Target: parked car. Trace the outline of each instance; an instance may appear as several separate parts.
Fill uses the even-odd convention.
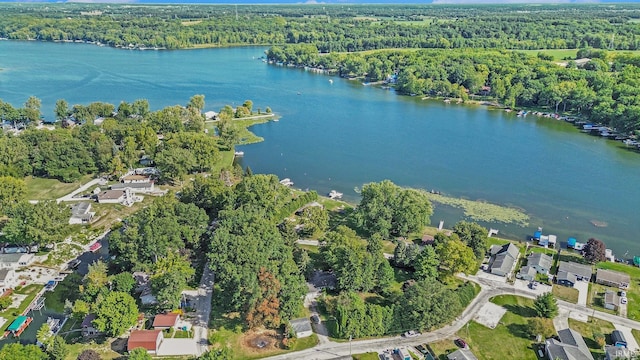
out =
[[[627,304],[627,298],[625,297],[621,297],[620,299],[620,303],[623,304]]]
[[[415,348],[421,353],[425,356],[428,356],[426,355],[430,353],[429,352],[425,346],[421,345],[417,345]]]
[[[455,345],[461,348],[467,348],[467,344],[463,339],[459,338],[458,338],[454,340]]]
[[[416,331],[412,330],[405,332],[403,335],[408,338],[415,337],[419,335],[420,335],[420,333]]]
[[[314,314],[314,315],[311,316],[311,321],[315,324],[320,324],[321,322],[321,318],[320,320],[319,316]]]
[[[620,292],[620,296],[624,298],[627,295],[625,290],[621,290]]]

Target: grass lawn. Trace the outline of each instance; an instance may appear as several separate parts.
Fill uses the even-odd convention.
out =
[[[630,275],[631,281],[627,294],[628,301],[627,308],[627,317],[634,320],[640,320],[640,268],[622,263],[604,262],[600,262],[595,267],[598,268],[622,272]],[[615,288],[609,288],[614,291],[619,291]]]
[[[578,321],[570,318],[569,320],[569,327],[574,330],[579,332],[582,335],[594,358],[599,359],[604,356],[604,351],[601,346],[599,346],[595,339],[596,338],[595,334],[601,334],[608,337],[613,330],[615,329],[612,323],[606,321],[593,318],[590,317],[587,323]]]
[[[371,353],[356,354],[351,357],[355,360],[379,360],[379,356],[378,353],[374,352],[369,352]]]
[[[558,252],[554,249],[547,248],[538,246],[530,246],[529,248],[529,252],[534,253],[542,253],[551,256],[553,259],[557,253]]]
[[[100,337],[89,340],[83,338],[80,331],[81,321],[76,321],[70,318],[65,324],[61,330],[60,333],[65,339],[68,345],[67,347],[69,351],[67,355],[66,359],[75,359],[85,350],[91,349],[99,353],[103,360],[122,358],[125,349],[126,339],[117,339],[102,337]]]
[[[533,300],[510,295],[494,297],[491,301],[496,304],[505,307],[507,311],[495,329],[490,329],[474,321],[470,322],[456,334],[466,341],[476,356],[481,359],[505,359],[536,360],[537,357],[532,338],[527,334],[526,325],[528,318],[536,316],[533,306]]]
[[[78,181],[71,183],[65,183],[55,179],[40,178],[34,177],[27,177],[24,179],[27,187],[27,199],[32,200],[53,200],[68,194],[93,178],[93,175],[85,175]]]
[[[606,290],[618,291],[617,289],[594,283],[589,283],[589,291],[587,301],[587,305],[599,311],[605,312],[617,315],[617,311],[610,310],[604,308],[604,297]]]
[[[640,330],[634,329],[631,330],[634,337],[637,343],[638,342],[640,345]]]
[[[455,337],[454,338],[446,339],[438,341],[439,342],[429,343],[428,345],[436,356],[437,359],[443,360],[447,360],[446,355],[458,349],[454,342]]]
[[[96,221],[90,225],[92,229],[100,229],[109,228],[113,223],[123,219],[143,208],[149,205],[155,198],[154,196],[145,195],[143,201],[134,203],[131,207],[118,204],[92,204],[92,209],[96,212],[95,217]]]
[[[553,285],[552,290],[553,295],[559,299],[576,304],[578,300],[579,295],[579,291],[577,289],[559,285]]]

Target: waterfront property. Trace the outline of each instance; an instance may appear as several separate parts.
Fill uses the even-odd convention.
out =
[[[559,341],[554,338],[550,338],[545,341],[545,353],[548,360],[594,360],[592,355],[581,334],[571,329],[567,328],[558,331],[558,335]]]
[[[592,270],[591,266],[570,262],[560,261],[558,267],[558,272],[556,277],[556,281],[558,284],[570,287],[573,287],[576,281],[590,281],[592,274]]]
[[[35,255],[28,253],[15,253],[11,254],[0,254],[0,268],[17,269],[29,266],[35,261]]]
[[[7,268],[3,268],[5,269],[0,269],[0,295],[14,288],[18,285],[18,278],[16,273],[13,269]]]
[[[491,256],[489,267],[491,273],[497,275],[507,277],[513,269],[519,254],[519,249],[511,243],[503,245],[492,245],[489,251]]]
[[[516,276],[521,279],[530,281],[534,280],[537,273],[544,274],[548,274],[550,270],[553,263],[553,260],[551,256],[541,253],[531,253],[527,258],[527,265],[521,268],[520,272]]]
[[[147,182],[135,182],[115,184],[110,186],[110,190],[128,190],[132,193],[150,193],[155,191],[154,183],[152,180]]]
[[[624,273],[611,270],[601,269],[597,269],[596,276],[596,283],[601,284],[607,286],[617,287],[623,289],[627,289],[629,286],[631,280],[629,275]]]

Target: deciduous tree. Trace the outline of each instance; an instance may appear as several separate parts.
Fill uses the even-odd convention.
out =
[[[116,337],[121,335],[135,324],[137,320],[138,310],[135,300],[129,294],[120,292],[111,292],[96,306],[96,318],[93,322],[97,330],[104,332],[109,336]]]
[[[436,247],[436,252],[441,262],[442,269],[448,274],[453,275],[460,272],[467,274],[473,274],[477,269],[477,262],[472,249],[464,244],[458,237],[457,235],[453,234],[449,239],[443,242],[439,242]]]
[[[596,262],[606,261],[606,248],[605,244],[601,241],[594,238],[590,238],[584,248],[584,256],[586,260],[592,263],[598,263]]]

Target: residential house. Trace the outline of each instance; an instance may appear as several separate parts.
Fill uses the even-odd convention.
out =
[[[493,274],[501,276],[508,276],[514,267],[519,254],[519,249],[511,243],[503,245],[492,245],[490,249],[491,259],[489,266],[490,272]]]
[[[149,183],[151,180],[149,176],[141,174],[130,174],[124,176],[120,178],[120,182],[124,184],[139,183]]]
[[[154,319],[153,326],[154,330],[166,330],[177,326],[178,322],[180,318],[179,314],[175,313],[169,313],[167,314],[157,314]]]
[[[71,207],[71,216],[69,220],[69,225],[78,224],[86,224],[90,223],[93,218],[95,214],[94,212],[90,212],[91,208],[91,204],[88,202],[78,202]]]
[[[559,341],[554,338],[547,339],[545,342],[545,352],[547,359],[552,360],[594,360],[592,355],[581,334],[571,329],[567,328],[568,329],[559,330],[558,335]]]
[[[302,338],[311,336],[313,332],[309,318],[300,318],[291,320],[290,323],[292,328],[295,333],[297,338]]]
[[[83,337],[88,337],[98,335],[101,333],[93,326],[93,320],[97,319],[95,314],[87,314],[83,320],[81,324],[81,332]]]
[[[544,274],[548,274],[554,260],[549,256],[545,254],[539,253],[531,253],[527,258],[527,265],[522,268],[516,277],[520,279],[531,281],[535,279],[537,273]]]
[[[612,342],[614,346],[627,348],[627,342],[623,333],[619,330],[614,330],[611,334],[611,342]]]
[[[630,282],[630,276],[624,273],[610,270],[601,269],[597,269],[596,276],[596,283],[603,284],[603,285],[617,287],[623,289],[628,289]]]
[[[11,289],[15,288],[19,283],[17,274],[13,269],[9,268],[0,269],[0,295]]]
[[[14,253],[12,254],[0,254],[0,269],[8,268],[9,269],[14,269],[14,270],[31,265],[35,260],[35,255],[28,253]]]
[[[129,206],[133,204],[135,200],[130,190],[128,189],[108,190],[102,191],[97,195],[97,199],[98,203],[102,203],[121,204]]]
[[[592,274],[592,269],[590,265],[585,265],[572,262],[568,262],[560,261],[559,263],[557,276],[556,277],[556,281],[558,284],[570,287],[573,287],[576,281],[590,281]]]
[[[628,360],[632,359],[633,354],[630,350],[625,347],[621,347],[609,345],[605,345],[605,360]]]
[[[616,292],[607,290],[605,293],[603,300],[604,306],[607,309],[612,310],[616,310],[618,307],[620,303],[620,299]]]
[[[152,293],[149,282],[150,276],[143,272],[135,272],[132,274],[136,282],[135,292],[140,294],[139,297],[142,305],[146,306],[150,305],[154,305],[158,303],[157,299]]]
[[[154,182],[150,181],[148,182],[139,182],[125,183],[115,184],[110,186],[111,190],[114,191],[118,190],[120,191],[124,190],[128,190],[133,193],[149,193],[155,191]],[[139,176],[138,174],[133,176]]]
[[[130,335],[127,342],[127,352],[137,348],[142,348],[146,349],[148,353],[152,354],[156,354],[162,343],[164,339],[163,332],[162,330],[133,330]]]
[[[450,360],[478,360],[476,356],[472,353],[470,349],[466,348],[462,348],[455,351],[447,355],[447,359]]]

